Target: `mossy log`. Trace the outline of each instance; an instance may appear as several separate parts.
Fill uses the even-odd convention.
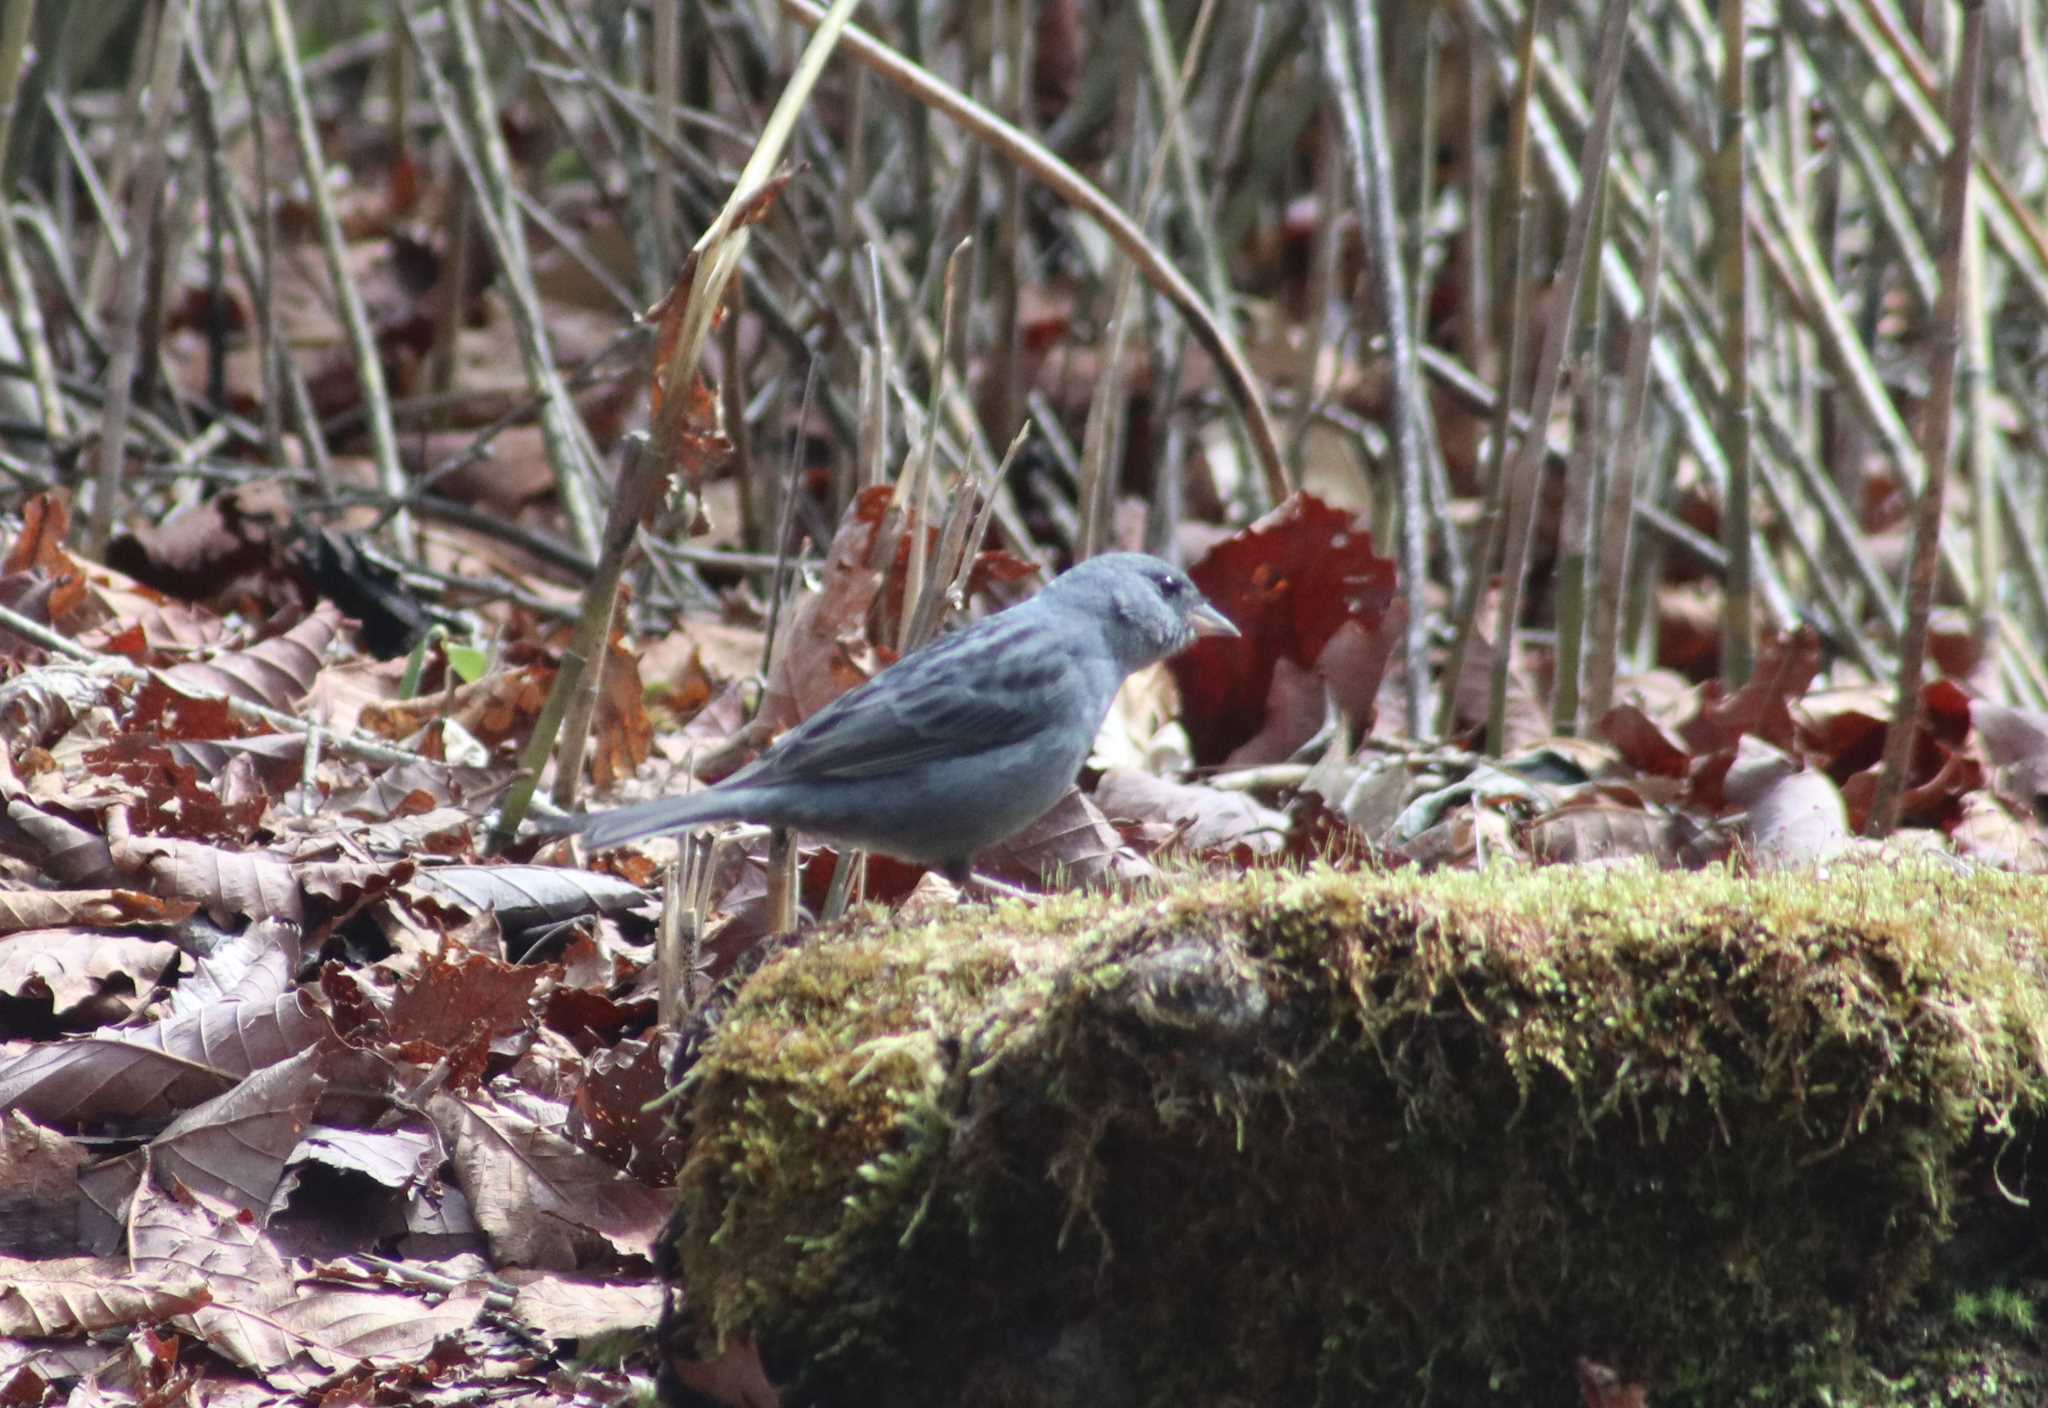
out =
[[[757,1336],[790,1404],[1569,1404],[1579,1357],[1610,1366],[1657,1404],[1899,1402],[1903,1325],[2004,1274],[2042,1273],[2042,1225],[2023,1198],[2048,1076],[2048,886],[1927,864],[1768,877],[1558,868],[1469,874],[1256,873],[1143,900],[1066,899],[957,913],[917,928],[854,925],[811,937],[751,976],[686,1076],[691,1140],[672,1243],[694,1352]]]

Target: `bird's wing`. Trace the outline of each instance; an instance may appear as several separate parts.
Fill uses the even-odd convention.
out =
[[[1076,686],[1066,659],[1050,652],[1013,650],[1043,626],[1027,603],[913,653],[867,683],[842,696],[783,736],[769,752],[730,781],[765,784],[794,780],[855,779],[879,775],[938,758],[967,755],[1016,742],[1064,714],[1067,697]]]

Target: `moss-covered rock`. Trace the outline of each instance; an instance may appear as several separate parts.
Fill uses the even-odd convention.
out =
[[[2030,1144],[2014,1137],[2048,1093],[2048,888],[2035,881],[1930,866],[1770,877],[1565,869],[1444,875],[1258,874],[1139,902],[1075,898],[979,911],[909,930],[855,926],[815,937],[752,977],[688,1078],[693,1137],[673,1246],[700,1349],[754,1333],[798,1403],[1211,1404],[1569,1402],[1575,1357],[1616,1365],[1658,1404],[1894,1400],[1868,1356],[1931,1277],[1959,1218],[1991,1218],[2001,1246],[2040,1232],[1998,1189],[2023,1175]]]

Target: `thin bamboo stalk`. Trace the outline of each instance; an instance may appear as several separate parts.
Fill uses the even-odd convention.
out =
[[[1907,628],[1902,638],[1893,712],[1886,733],[1883,760],[1865,829],[1870,835],[1887,835],[1899,822],[1914,744],[1923,719],[1921,681],[1941,547],[1954,398],[1960,348],[1966,231],[1986,22],[1984,0],[1963,0],[1964,27],[1960,56],[1952,86],[1949,121],[1954,144],[1944,165],[1939,250],[1941,289],[1929,334],[1930,388],[1922,445],[1928,474],[1917,505],[1907,595]]]
[[[1564,353],[1575,325],[1582,285],[1591,264],[1592,234],[1608,152],[1632,0],[1605,0],[1597,55],[1592,113],[1579,167],[1579,193],[1570,213],[1558,278],[1560,298],[1547,327],[1532,387],[1530,421],[1537,428],[1548,424],[1559,389]],[[1493,627],[1493,654],[1486,741],[1487,751],[1498,757],[1505,744],[1507,679],[1535,521],[1536,494],[1544,468],[1541,436],[1531,436],[1519,447],[1510,484],[1507,551]]]
[[[1720,678],[1730,690],[1747,682],[1754,665],[1754,520],[1752,500],[1752,421],[1749,251],[1747,233],[1747,157],[1750,121],[1747,78],[1745,0],[1721,0],[1721,52],[1719,144],[1710,171],[1716,253],[1715,264],[1723,361],[1728,379],[1722,400],[1722,443],[1728,469],[1722,503],[1723,545],[1729,556],[1723,584]]]
[[[1400,551],[1403,591],[1409,605],[1404,638],[1403,695],[1408,736],[1420,738],[1435,712],[1429,656],[1431,614],[1428,599],[1429,527],[1424,436],[1426,404],[1418,371],[1408,289],[1401,247],[1377,16],[1373,0],[1353,0],[1348,40],[1336,0],[1325,0],[1323,54],[1344,130],[1354,192],[1363,210],[1376,298],[1384,322],[1393,381],[1389,417],[1400,508]]]

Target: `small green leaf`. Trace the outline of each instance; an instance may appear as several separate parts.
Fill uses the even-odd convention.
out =
[[[444,648],[449,668],[455,672],[464,683],[473,683],[483,676],[488,666],[488,656],[486,652],[473,646],[448,643]]]

